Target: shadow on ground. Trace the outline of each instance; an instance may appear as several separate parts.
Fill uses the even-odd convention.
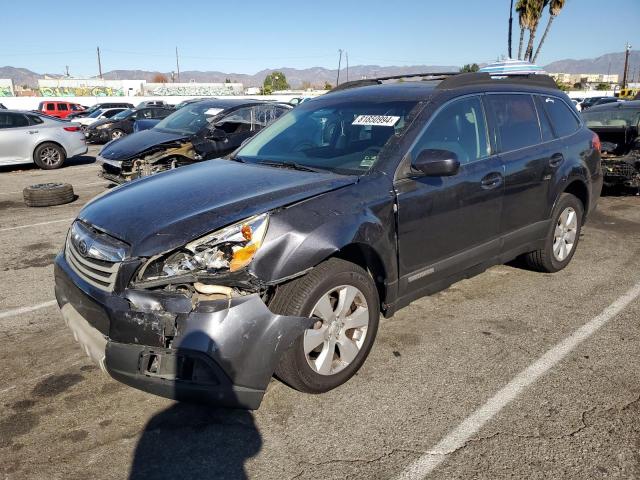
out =
[[[244,468],[245,461],[258,453],[263,442],[254,422],[253,415],[248,411],[241,410],[219,409],[195,404],[177,403],[166,410],[156,415],[148,422],[136,448],[130,474],[130,480],[156,479],[196,478],[227,479],[232,480],[248,478]]]
[[[85,154],[66,159],[62,166],[60,169],[76,166],[88,165],[95,163],[96,159],[95,156]],[[0,173],[39,170],[41,169],[34,163],[26,163],[22,164],[0,166]]]

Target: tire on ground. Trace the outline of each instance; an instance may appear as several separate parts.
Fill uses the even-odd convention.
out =
[[[365,361],[374,342],[378,327],[380,312],[378,291],[370,274],[358,265],[338,258],[332,258],[316,266],[307,274],[278,287],[276,292],[269,305],[272,312],[285,315],[309,317],[319,299],[333,288],[349,284],[358,288],[365,298],[369,312],[369,320],[365,339],[355,359],[341,371],[331,375],[320,375],[309,366],[304,349],[304,336],[301,336],[293,346],[283,354],[275,371],[275,376],[284,383],[297,390],[309,393],[322,393],[337,387],[351,378],[359,369]]]
[[[32,207],[41,207],[59,205],[69,203],[73,201],[75,197],[72,185],[64,183],[45,183],[41,184],[32,185],[23,189],[23,197],[26,205]]]
[[[582,203],[576,196],[564,192],[559,198],[557,203],[553,210],[551,217],[551,223],[544,244],[542,248],[524,255],[523,259],[528,267],[533,270],[542,272],[553,273],[563,269],[569,264],[577,248],[579,241],[584,211],[584,207]],[[572,208],[575,212],[577,216],[577,229],[574,242],[570,252],[562,261],[558,260],[553,254],[555,232],[561,213],[568,208]]]

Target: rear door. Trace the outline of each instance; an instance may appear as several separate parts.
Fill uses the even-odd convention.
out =
[[[444,177],[410,176],[396,180],[395,185],[398,207],[398,246],[401,296],[417,297],[430,284],[477,265],[497,255],[499,251],[499,228],[503,199],[503,166],[497,155],[493,155],[481,96],[474,95],[455,100],[447,104],[436,113],[411,150],[411,155],[414,159],[424,149],[446,150],[456,154],[461,164],[459,172],[455,176]]]
[[[526,93],[492,93],[485,96],[491,116],[499,152],[505,167],[505,196],[500,225],[504,238],[503,252],[507,252],[529,241],[543,237],[547,229],[549,181],[553,172],[551,164],[558,161],[557,167],[562,161],[562,150],[549,131],[548,121],[543,117],[545,140],[543,142],[541,124],[532,94]]]
[[[4,112],[0,111],[0,164],[7,164],[19,161],[31,161],[32,137],[38,133],[38,128],[30,126],[27,117],[23,114],[11,112]]]
[[[62,103],[58,103],[58,113],[60,118],[66,118],[69,114],[70,113],[69,104],[61,102]]]

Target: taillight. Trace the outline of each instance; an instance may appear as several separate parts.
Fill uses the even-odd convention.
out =
[[[74,132],[80,131],[80,127],[76,126],[69,126],[67,127],[63,127],[65,131]]]
[[[595,133],[593,133],[592,142],[592,148],[598,151],[599,153],[601,150],[601,142],[599,136]]]

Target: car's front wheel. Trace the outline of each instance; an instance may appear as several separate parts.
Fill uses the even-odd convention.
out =
[[[120,138],[124,136],[125,134],[126,133],[122,130],[118,129],[114,129],[111,133],[110,135],[112,140],[115,140]]]
[[[344,260],[333,258],[320,264],[305,276],[294,280],[279,288],[270,304],[271,311],[284,315],[311,317],[317,321],[282,357],[275,373],[278,378],[295,389],[310,393],[322,393],[337,387],[353,376],[363,364],[374,342],[379,322],[379,302],[377,289],[370,275],[359,266]]]

